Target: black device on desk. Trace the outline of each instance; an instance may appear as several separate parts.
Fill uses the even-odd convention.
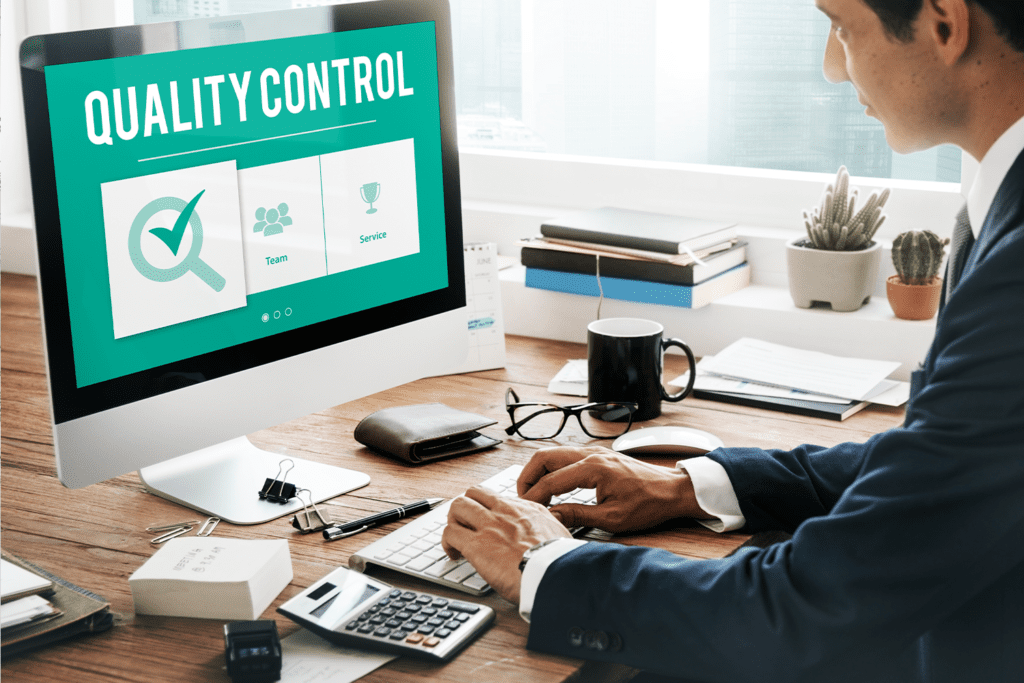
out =
[[[362,647],[441,661],[450,659],[487,628],[495,618],[494,611],[487,606],[450,599],[426,593],[401,590],[344,567],[339,567],[304,591],[279,607],[277,611],[327,640],[351,647]]]

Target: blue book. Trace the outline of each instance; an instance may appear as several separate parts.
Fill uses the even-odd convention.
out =
[[[526,267],[525,286],[566,293],[597,297],[601,295],[601,288],[605,298],[690,308],[700,308],[719,298],[739,290],[750,283],[750,267],[748,263],[744,263],[696,285],[681,285],[607,277],[600,277],[600,289],[596,275],[580,274]]]

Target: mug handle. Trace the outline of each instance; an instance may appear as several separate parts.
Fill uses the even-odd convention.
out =
[[[695,358],[691,350],[685,343],[680,340],[675,338],[662,340],[662,355],[670,347],[674,346],[683,350],[687,357],[689,365],[689,373],[687,385],[684,389],[675,394],[668,394],[663,385],[659,384],[660,391],[663,399],[672,402],[678,402],[687,396],[692,392],[695,380],[696,372],[696,363]]]

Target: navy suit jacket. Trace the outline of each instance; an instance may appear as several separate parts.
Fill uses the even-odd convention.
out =
[[[553,653],[619,663],[696,681],[1008,681],[1024,682],[1024,153],[1020,154],[1001,186],[956,288],[939,315],[934,341],[917,379],[904,425],[860,442],[825,448],[807,445],[788,451],[730,448],[709,454],[727,470],[751,532],[769,529],[790,530],[793,539],[764,549],[746,548],[728,559],[693,561],[659,550],[593,542],[566,554],[550,565],[539,587],[532,612],[529,647]]]

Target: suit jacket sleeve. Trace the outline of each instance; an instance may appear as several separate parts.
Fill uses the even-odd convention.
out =
[[[873,437],[862,445],[820,449],[803,447],[767,458],[755,451],[729,450],[716,457],[736,476],[737,492],[752,526],[797,525],[793,539],[766,549],[745,549],[725,560],[688,560],[660,550],[590,543],[552,562],[537,590],[528,646],[560,654],[615,662],[699,681],[913,680],[921,673],[909,670],[918,642],[924,634],[956,633],[944,657],[967,657],[1020,632],[1024,571],[1024,313],[1024,154],[1010,174],[1019,180],[1015,192],[1002,190],[958,286],[941,313],[921,389],[912,399],[904,426]]]

